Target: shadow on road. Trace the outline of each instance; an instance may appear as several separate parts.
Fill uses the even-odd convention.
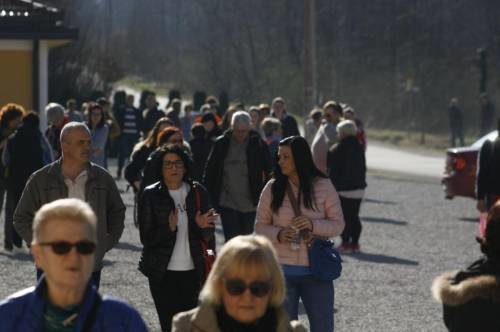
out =
[[[473,217],[475,218],[467,217],[462,217],[458,219],[458,220],[466,222],[471,222],[478,223],[479,221],[479,217]]]
[[[388,224],[401,226],[409,224],[405,221],[401,221],[392,219],[385,218],[371,217],[360,217],[363,222],[367,222],[382,223]]]
[[[415,266],[419,265],[419,262],[411,260],[390,256],[380,254],[376,254],[361,252],[362,253],[350,254],[343,254],[351,258],[356,259],[360,261],[366,261],[376,263],[390,264],[405,265]]]
[[[142,251],[142,247],[126,242],[119,242],[114,248],[123,250],[127,250],[139,252]]]
[[[375,199],[369,198],[365,198],[363,201],[363,202],[377,204],[393,205],[397,205],[399,203],[392,201],[388,201]]]
[[[4,256],[15,260],[22,261],[31,261],[32,259],[32,258],[31,254],[27,253],[11,254],[0,252],[0,256]]]

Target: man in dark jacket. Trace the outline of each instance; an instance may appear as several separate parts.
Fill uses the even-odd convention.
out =
[[[232,116],[231,128],[216,140],[207,161],[204,176],[204,182],[209,192],[211,200],[221,214],[222,225],[226,241],[238,235],[251,234],[254,228],[256,209],[262,189],[269,178],[271,168],[271,159],[267,145],[260,137],[258,133],[250,130],[251,119],[247,112],[239,111]]]
[[[89,203],[97,216],[98,227],[94,271],[92,278],[94,284],[98,288],[100,281],[102,262],[105,253],[113,248],[118,242],[124,229],[125,207],[113,178],[107,171],[89,161],[91,141],[89,129],[84,123],[70,122],[62,129],[60,138],[62,150],[62,158],[44,167],[33,174],[28,181],[14,214],[14,228],[29,245],[32,241],[32,231],[34,215],[42,205],[61,198],[77,198]],[[41,276],[41,270],[37,274]]]
[[[143,129],[143,122],[142,113],[138,109],[134,107],[134,95],[127,95],[126,100],[126,105],[117,109],[115,113],[116,118],[121,131],[118,142],[118,163],[117,178],[121,178],[121,174],[126,160],[128,160],[134,146],[140,138],[140,134]]]
[[[451,98],[450,103],[448,110],[449,125],[450,129],[451,139],[451,146],[453,147],[457,146],[455,143],[458,138],[460,146],[464,146],[463,127],[463,117],[462,110],[458,106],[458,102],[457,98]]]
[[[144,118],[143,127],[143,136],[146,137],[151,129],[153,128],[159,118],[165,117],[166,113],[158,109],[158,105],[156,99],[156,94],[152,93],[147,96],[146,101],[146,108],[143,112],[143,120]]]
[[[480,122],[480,136],[486,135],[489,131],[493,129],[493,124],[495,116],[495,108],[489,97],[487,93],[482,93],[480,96],[481,115]]]
[[[271,115],[277,118],[281,121],[282,129],[282,137],[285,138],[292,136],[300,135],[297,123],[294,117],[286,113],[284,100],[280,97],[276,97],[272,102],[272,110]]]
[[[487,212],[492,205],[498,200],[500,200],[500,135],[498,137],[493,141],[486,140],[483,144],[479,153],[476,182],[477,209],[481,212]],[[500,119],[499,118],[497,125],[499,133],[500,134]]]

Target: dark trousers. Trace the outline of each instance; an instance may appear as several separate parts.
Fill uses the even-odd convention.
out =
[[[101,277],[101,270],[100,270],[92,273],[90,280],[93,285],[95,286],[96,290],[99,290],[100,283]],[[37,268],[37,283],[43,274],[43,270]]]
[[[20,199],[22,192],[7,190],[5,209],[5,214],[4,237],[5,235],[4,245],[6,249],[12,249],[14,244],[18,248],[22,247],[22,239],[19,235],[14,228],[13,223],[13,217],[15,209]],[[3,192],[1,198],[3,200]]]
[[[223,231],[226,243],[230,239],[239,235],[243,235],[252,234],[254,230],[254,226],[255,222],[256,212],[242,212],[228,208],[224,207],[220,207],[220,213]]]
[[[457,146],[456,143],[457,139],[458,140],[460,144],[459,146],[463,146],[465,145],[464,140],[462,129],[463,128],[457,127],[452,127],[451,130],[451,146],[453,147]]]
[[[137,135],[127,134],[123,134],[119,137],[118,144],[118,173],[117,175],[121,176],[121,173],[126,161],[130,156],[131,153],[134,146],[137,142],[138,141],[138,137]]]
[[[168,271],[162,280],[156,280],[149,277],[149,286],[159,318],[162,331],[171,331],[172,318],[175,314],[192,309],[196,307],[200,288],[199,279],[195,270],[188,271]]]
[[[345,223],[345,227],[341,235],[342,241],[345,244],[358,244],[362,228],[361,222],[359,216],[360,207],[362,199],[355,199],[347,198],[340,196],[342,210],[344,217]]]
[[[316,279],[312,275],[298,276],[293,276],[285,275],[286,287],[286,300],[284,305],[291,320],[298,320],[298,311],[299,299],[301,299],[305,308],[309,322],[311,332],[332,332],[334,329],[334,287],[332,281],[324,281]]]

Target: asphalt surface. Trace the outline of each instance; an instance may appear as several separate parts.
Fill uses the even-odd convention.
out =
[[[368,188],[361,212],[363,231],[361,242],[362,253],[345,255],[343,275],[335,283],[335,317],[336,331],[444,331],[441,307],[433,301],[430,291],[431,280],[443,271],[463,267],[479,256],[479,249],[474,239],[477,229],[477,214],[472,200],[457,198],[451,201],[445,200],[438,180],[402,175],[388,176],[372,175],[368,177]],[[122,194],[127,207],[126,228],[118,246],[106,255],[101,284],[101,292],[125,299],[137,308],[152,331],[160,331],[154,306],[148,288],[147,280],[137,269],[141,248],[137,229],[133,225],[132,217],[133,205],[133,196],[130,191]],[[35,270],[29,254],[13,255],[0,251],[0,299],[17,290],[33,285],[35,281]],[[117,183],[123,191],[126,187],[126,182],[122,180]],[[307,320],[302,309],[300,318],[307,324]],[[222,237],[219,229],[218,235],[220,244]],[[3,226],[0,231],[3,238]]]

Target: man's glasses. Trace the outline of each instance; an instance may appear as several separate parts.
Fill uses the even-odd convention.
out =
[[[263,297],[270,293],[271,287],[271,283],[263,281],[257,281],[253,282],[248,285],[240,279],[224,279],[225,288],[229,294],[233,296],[237,296],[241,295],[249,288],[251,295],[258,297]]]
[[[96,243],[89,241],[79,241],[75,243],[71,243],[66,241],[58,241],[54,242],[39,243],[40,246],[50,246],[53,252],[58,255],[63,255],[68,254],[73,247],[75,247],[77,252],[82,255],[89,255],[94,252],[96,248]]]
[[[171,169],[175,166],[177,168],[181,168],[185,165],[184,164],[182,160],[178,160],[173,162],[169,161],[163,162],[163,168],[166,169]]]

